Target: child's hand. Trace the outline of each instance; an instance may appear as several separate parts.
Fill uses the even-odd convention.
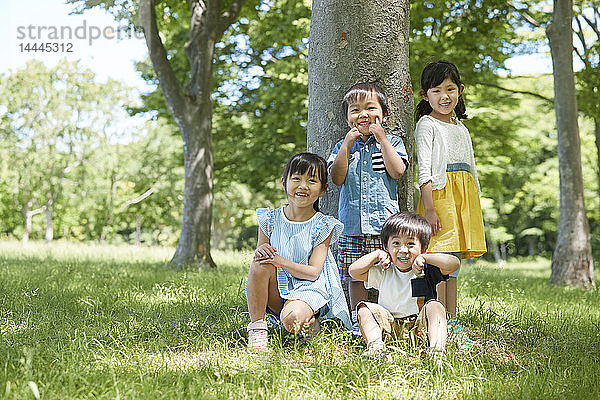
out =
[[[430,225],[432,230],[432,236],[436,235],[441,229],[441,223],[439,218],[437,214],[434,210],[429,211],[425,210],[424,215],[425,218]]]
[[[413,262],[412,267],[412,269],[415,275],[420,278],[420,277],[424,277],[424,267],[426,263],[424,256],[421,254],[417,256]]]
[[[357,138],[361,137],[361,134],[356,126],[354,125],[347,133],[344,140],[344,144],[346,145],[348,149],[352,148]]]
[[[253,261],[257,261],[270,260],[273,258],[277,251],[274,247],[267,243],[264,243],[257,248],[254,255]]]
[[[375,138],[378,143],[381,143],[381,139],[385,138],[385,132],[382,126],[381,127],[381,122],[377,116],[376,119],[375,124],[371,124],[369,127],[369,131]]]
[[[391,259],[388,253],[387,252],[382,250],[378,250],[377,255],[377,257],[382,266],[382,270],[384,271],[386,270],[390,267],[391,263]]]
[[[275,267],[283,265],[282,264],[283,257],[275,253],[272,257],[259,260],[257,261],[261,264],[271,264]]]

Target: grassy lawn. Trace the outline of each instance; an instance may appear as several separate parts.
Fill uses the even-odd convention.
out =
[[[272,333],[272,352],[254,355],[245,351],[247,318],[243,284],[251,254],[216,252],[218,271],[175,271],[165,266],[173,249],[96,246],[58,244],[52,245],[0,242],[0,398],[15,399],[296,399],[593,399],[600,398],[600,301],[598,290],[586,291],[548,286],[550,262],[544,259],[509,263],[503,266],[481,261],[463,265],[459,282],[459,307],[464,330],[481,345],[465,350],[449,345],[444,370],[437,370],[418,350],[400,342],[391,349],[392,363],[362,358],[363,343],[336,329],[325,329],[308,344],[299,344],[292,336]]]

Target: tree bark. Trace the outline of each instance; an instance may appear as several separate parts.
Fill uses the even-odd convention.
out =
[[[185,177],[183,212],[181,234],[176,251],[171,262],[177,265],[198,264],[202,267],[216,267],[211,255],[211,231],[213,188],[212,121],[212,80],[214,45],[224,32],[237,18],[245,0],[233,0],[226,11],[222,12],[223,0],[190,0],[191,14],[189,39],[184,46],[191,66],[190,80],[183,91],[167,58],[166,51],[159,35],[156,20],[155,4],[153,0],[140,0],[140,24],[143,29],[152,64],[157,74],[161,90],[183,138]]]
[[[594,123],[595,141],[597,152],[597,173],[598,191],[598,195],[600,199],[600,117],[595,117],[594,119]],[[599,203],[599,207],[600,209],[600,205]]]
[[[309,93],[307,146],[309,151],[316,153],[327,159],[335,144],[344,137],[349,129],[341,108],[342,99],[347,89],[358,82],[367,81],[377,82],[387,93],[390,109],[390,117],[386,124],[386,133],[402,136],[410,159],[413,148],[413,100],[409,69],[408,44],[410,3],[406,0],[314,0],[312,8],[309,55]],[[399,183],[399,205],[401,210],[414,210],[413,170],[411,165]],[[324,213],[337,216],[339,187],[330,183],[326,194],[319,203]]]
[[[24,211],[24,220],[25,218],[24,232],[22,238],[22,242],[25,243],[29,241],[30,234],[32,230],[32,218],[33,214],[31,210],[32,206],[32,202],[30,200],[26,205]]]
[[[559,223],[557,243],[553,256],[550,282],[554,284],[587,287],[594,286],[593,269],[589,230],[583,194],[583,181],[577,107],[573,67],[573,43],[572,30],[573,8],[572,0],[554,0],[553,20],[547,29],[553,64],[556,120],[558,135],[558,148],[560,187]]]
[[[53,202],[52,197],[48,196],[45,208],[44,209],[46,219],[45,230],[45,241],[48,243],[53,240],[53,226],[52,222],[53,216]]]

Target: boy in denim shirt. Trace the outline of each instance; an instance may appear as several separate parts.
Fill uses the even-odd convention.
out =
[[[383,247],[379,236],[384,222],[392,215],[399,211],[397,189],[397,181],[403,174],[409,164],[402,138],[392,135],[387,135],[381,125],[387,119],[389,112],[386,95],[380,87],[373,83],[359,83],[348,90],[343,99],[342,106],[345,117],[350,129],[343,140],[336,144],[328,160],[328,165],[333,183],[341,187],[339,202],[338,218],[344,225],[344,231],[339,240],[338,255],[338,265],[342,282],[348,285],[351,309],[354,322],[356,321],[356,305],[361,301],[367,300],[367,291],[361,281],[353,281],[348,272],[348,266],[361,257]]]

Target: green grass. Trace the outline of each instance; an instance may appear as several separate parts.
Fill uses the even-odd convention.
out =
[[[464,330],[482,346],[465,351],[449,345],[445,369],[438,371],[418,350],[400,342],[391,352],[392,363],[362,358],[363,344],[336,329],[326,329],[307,345],[298,344],[291,335],[272,334],[273,350],[267,354],[252,354],[245,351],[247,318],[243,284],[251,254],[215,252],[219,270],[177,272],[165,265],[174,251],[170,249],[55,244],[51,246],[0,241],[0,399],[78,399],[420,399],[531,399],[600,398],[600,302],[597,290],[587,291],[549,286],[550,262],[543,259],[510,263],[502,267],[482,261],[465,264],[461,271],[459,305]]]

